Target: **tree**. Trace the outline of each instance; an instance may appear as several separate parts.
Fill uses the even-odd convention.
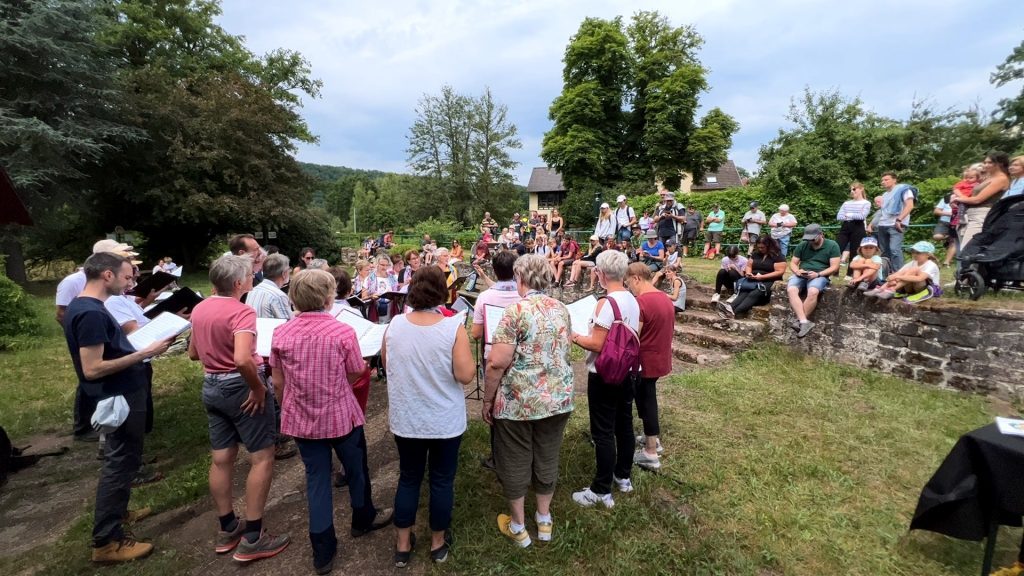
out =
[[[560,172],[571,194],[574,188],[611,187],[623,182],[677,181],[684,170],[698,179],[724,162],[738,123],[718,108],[712,109],[698,122],[699,96],[708,89],[705,69],[696,57],[703,40],[692,26],[673,27],[667,19],[656,12],[637,12],[626,27],[620,17],[610,20],[587,18],[570,41],[564,57],[563,92],[552,103],[550,116],[555,125],[545,134],[541,157]]]
[[[1021,133],[1024,122],[1024,87],[1022,87],[1020,93],[1014,97],[1001,99],[993,116],[1008,130],[1012,130],[1016,146],[1020,146],[1023,137]],[[997,66],[996,71],[991,75],[990,80],[997,88],[1012,82],[1024,79],[1024,42],[1023,40],[1003,62]]]
[[[407,149],[409,165],[415,173],[427,179],[434,216],[457,219],[467,225],[473,225],[484,210],[495,210],[517,200],[510,192],[514,169],[519,164],[511,159],[509,150],[521,148],[516,126],[509,121],[507,107],[495,101],[489,88],[478,98],[456,93],[452,86],[442,86],[440,95],[423,95],[416,109],[417,118],[410,129]]]
[[[26,281],[22,248],[26,242],[38,252],[63,250],[95,229],[87,213],[95,194],[86,181],[87,172],[125,142],[137,143],[144,133],[120,120],[125,99],[114,83],[116,63],[93,39],[105,24],[95,0],[25,0],[0,4],[0,161],[8,170],[13,181],[20,190],[37,225],[32,230],[11,227],[4,231],[3,251],[7,253],[6,266],[8,276],[18,282]]]

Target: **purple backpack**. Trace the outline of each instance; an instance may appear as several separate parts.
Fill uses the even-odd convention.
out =
[[[639,357],[640,345],[637,332],[623,321],[617,304],[614,298],[608,297],[604,299],[612,306],[614,320],[603,346],[596,360],[595,365],[596,372],[606,384],[615,385],[621,385],[634,376],[640,375],[640,362]]]

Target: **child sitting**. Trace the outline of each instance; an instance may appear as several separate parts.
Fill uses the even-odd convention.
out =
[[[877,286],[882,280],[879,276],[883,261],[879,253],[877,240],[873,237],[869,236],[863,238],[858,249],[858,254],[851,262],[849,267],[853,274],[848,281],[848,287],[865,292]]]
[[[665,244],[666,250],[666,266],[676,266],[679,262],[678,247],[676,242],[672,240],[668,240]]]
[[[889,275],[884,285],[878,289],[867,292],[866,295],[873,296],[883,299],[900,298],[906,298],[907,302],[916,303],[941,295],[940,280],[940,271],[934,253],[935,249],[932,243],[925,241],[919,241],[911,247],[912,260],[905,265],[899,270]]]

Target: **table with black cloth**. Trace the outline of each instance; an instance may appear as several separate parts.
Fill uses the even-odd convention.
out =
[[[987,538],[982,574],[986,576],[990,573],[998,525],[1021,526],[1024,513],[1024,437],[1002,434],[995,423],[963,434],[921,493],[910,528],[927,530],[964,540],[979,541]]]

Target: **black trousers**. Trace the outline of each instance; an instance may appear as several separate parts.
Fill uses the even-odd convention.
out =
[[[854,221],[844,221],[837,236],[837,241],[841,252],[848,251],[852,253],[851,258],[858,250],[861,242],[866,235],[864,222],[859,219]],[[848,266],[846,276],[852,276],[853,272]]]
[[[753,307],[768,304],[770,300],[773,282],[764,282],[765,290],[753,289],[741,289],[731,304],[733,311],[736,315],[744,314]],[[742,288],[747,288],[759,284],[748,280],[743,280],[743,284]]]
[[[642,421],[644,434],[646,436],[660,436],[660,430],[658,404],[657,400],[656,389],[657,378],[641,378],[636,388],[635,394],[635,398],[638,415]]]
[[[635,439],[633,433],[632,411],[633,392],[632,383],[628,380],[620,385],[607,384],[597,373],[590,373],[588,377],[588,398],[591,436],[595,445],[596,461],[596,473],[590,488],[595,494],[610,494],[614,476],[622,479],[630,479],[633,460]]]
[[[92,432],[91,418],[95,411],[97,404],[97,400],[86,393],[80,383],[76,390],[73,413],[73,431],[75,436],[80,436]]]
[[[99,548],[113,541],[120,541],[123,537],[122,523],[127,513],[131,490],[131,483],[141,464],[147,414],[147,390],[143,382],[135,390],[124,395],[129,407],[129,415],[123,424],[115,431],[106,435],[106,451],[97,486],[93,532],[93,546]]]
[[[730,270],[720,269],[717,273],[715,281],[715,292],[720,293],[723,287],[727,287],[730,293],[735,293],[735,283],[742,277],[740,273],[731,269]]]

